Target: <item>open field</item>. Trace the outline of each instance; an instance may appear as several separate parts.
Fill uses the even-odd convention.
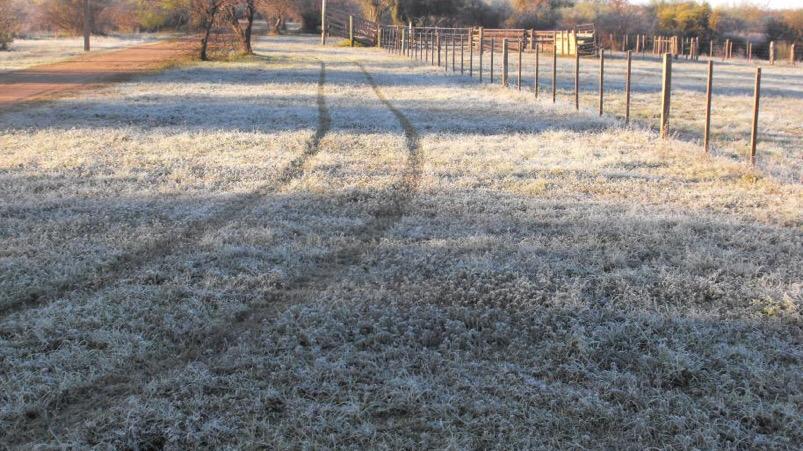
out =
[[[793,448],[803,441],[803,325],[801,318],[803,267],[803,190],[797,178],[752,169],[725,156],[704,156],[696,144],[676,139],[661,141],[646,127],[625,128],[616,120],[495,86],[485,87],[374,49],[320,48],[315,37],[259,40],[256,58],[235,62],[197,64],[0,116],[0,443],[14,449],[41,446],[117,448],[395,448]]]
[[[771,67],[765,60],[749,64],[742,60],[723,61],[715,57],[712,111],[712,152],[742,162],[748,154],[751,129],[755,67],[762,66],[761,106],[759,136],[758,165],[761,169],[778,177],[797,182],[803,181],[803,66],[791,66],[783,62]],[[701,57],[700,61],[674,60],[672,74],[672,107],[670,125],[672,132],[684,140],[701,143],[704,130],[707,57]],[[631,119],[646,126],[658,127],[661,107],[661,61],[653,55],[634,55],[632,67]],[[625,115],[625,87],[626,61],[623,52],[606,53],[605,70],[605,113],[621,118]],[[599,76],[599,59],[595,57],[582,57],[580,64],[581,95],[580,108],[595,113],[598,108]],[[574,103],[575,57],[560,57],[558,61],[558,102]],[[540,58],[539,95],[551,99],[552,55],[542,54]],[[532,92],[535,78],[535,55],[525,52],[522,61],[522,88]],[[511,85],[516,85],[518,71],[518,54],[511,51],[509,66]],[[494,57],[494,81],[499,84],[502,68],[502,56],[499,50]],[[489,83],[490,58],[488,50],[484,55],[484,82]],[[470,63],[467,46],[463,56],[466,74]],[[475,72],[479,66],[479,57],[475,53]],[[458,73],[460,60],[458,46],[456,65]],[[452,67],[450,50],[449,74]]]
[[[65,38],[49,37],[43,37],[34,39],[16,39],[11,45],[9,51],[0,51],[0,73],[8,71],[23,69],[36,65],[53,63],[76,57],[84,54],[82,37],[69,37]],[[138,34],[128,36],[124,35],[116,36],[93,36],[91,42],[93,51],[116,50],[159,40],[168,37],[154,34]]]

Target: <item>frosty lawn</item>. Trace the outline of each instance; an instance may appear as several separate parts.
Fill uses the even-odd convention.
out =
[[[415,448],[634,447],[793,447],[802,441],[801,293],[803,242],[800,213],[803,191],[795,177],[754,170],[722,156],[703,156],[696,144],[679,140],[659,141],[652,131],[573,111],[574,107],[453,77],[373,49],[319,48],[314,37],[259,40],[256,59],[187,67],[87,95],[0,116],[0,373],[0,441],[13,446],[138,447]]]

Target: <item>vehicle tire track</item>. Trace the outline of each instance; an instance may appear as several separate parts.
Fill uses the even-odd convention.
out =
[[[400,177],[389,189],[387,203],[372,213],[372,218],[356,231],[359,243],[341,248],[318,263],[318,267],[288,284],[287,288],[255,305],[245,314],[235,319],[235,323],[227,324],[214,328],[195,340],[194,346],[184,349],[172,347],[143,357],[135,368],[122,368],[113,374],[109,374],[80,387],[61,392],[47,403],[46,413],[16,426],[26,430],[25,434],[14,441],[19,445],[31,440],[24,448],[34,444],[37,438],[53,437],[55,431],[70,430],[87,418],[121,404],[128,397],[142,394],[146,386],[160,376],[194,362],[210,363],[246,332],[257,331],[264,326],[264,321],[274,319],[291,306],[308,302],[328,286],[337,281],[348,268],[358,264],[363,257],[378,247],[380,238],[409,212],[420,182],[421,172],[421,149],[419,135],[409,119],[388,100],[370,73],[360,63],[356,63],[377,97],[393,114],[403,129],[407,154],[407,160]]]
[[[147,263],[166,256],[182,246],[196,242],[207,231],[220,228],[227,223],[244,215],[247,210],[266,195],[277,190],[302,174],[302,166],[319,151],[321,141],[331,128],[331,118],[325,99],[326,68],[324,63],[320,61],[320,71],[317,87],[318,122],[315,133],[306,143],[303,153],[290,162],[278,178],[263,185],[258,188],[231,201],[217,212],[193,222],[178,233],[169,233],[165,236],[145,245],[116,257],[111,261],[66,279],[56,281],[44,287],[39,287],[12,301],[0,304],[0,320],[16,312],[45,305],[55,301],[74,291],[96,292],[117,281],[127,274]]]

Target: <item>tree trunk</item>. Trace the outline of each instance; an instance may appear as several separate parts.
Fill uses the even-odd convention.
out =
[[[244,43],[245,41],[244,51],[248,54],[253,54],[252,39],[252,33],[254,20],[256,11],[255,4],[255,0],[248,0],[247,5],[246,12],[247,24],[246,28],[244,32]]]
[[[281,15],[274,20],[271,33],[274,34],[280,34],[281,32],[283,21]]]
[[[253,54],[252,43],[252,33],[255,11],[254,0],[248,0],[246,6],[246,14],[247,24],[245,28],[242,27],[237,17],[235,8],[232,6],[227,10],[233,31],[240,42],[244,54]]]
[[[208,20],[204,25],[204,35],[201,41],[200,59],[203,61],[208,61],[208,45],[209,39],[213,25],[213,20]]]

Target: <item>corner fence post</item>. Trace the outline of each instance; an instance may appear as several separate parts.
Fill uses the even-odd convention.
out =
[[[670,53],[664,53],[663,58],[662,85],[662,103],[660,122],[660,135],[663,139],[668,137],[668,130],[670,110],[671,94],[671,70],[672,58]]]
[[[706,91],[706,107],[704,131],[704,140],[703,145],[705,153],[709,152],[710,146],[710,133],[711,111],[712,98],[713,76],[713,61],[709,61],[708,65]]]
[[[759,108],[760,98],[761,68],[757,66],[756,70],[755,79],[754,97],[753,116],[750,147],[750,161],[751,165],[755,166],[756,160],[756,148],[758,132]]]

